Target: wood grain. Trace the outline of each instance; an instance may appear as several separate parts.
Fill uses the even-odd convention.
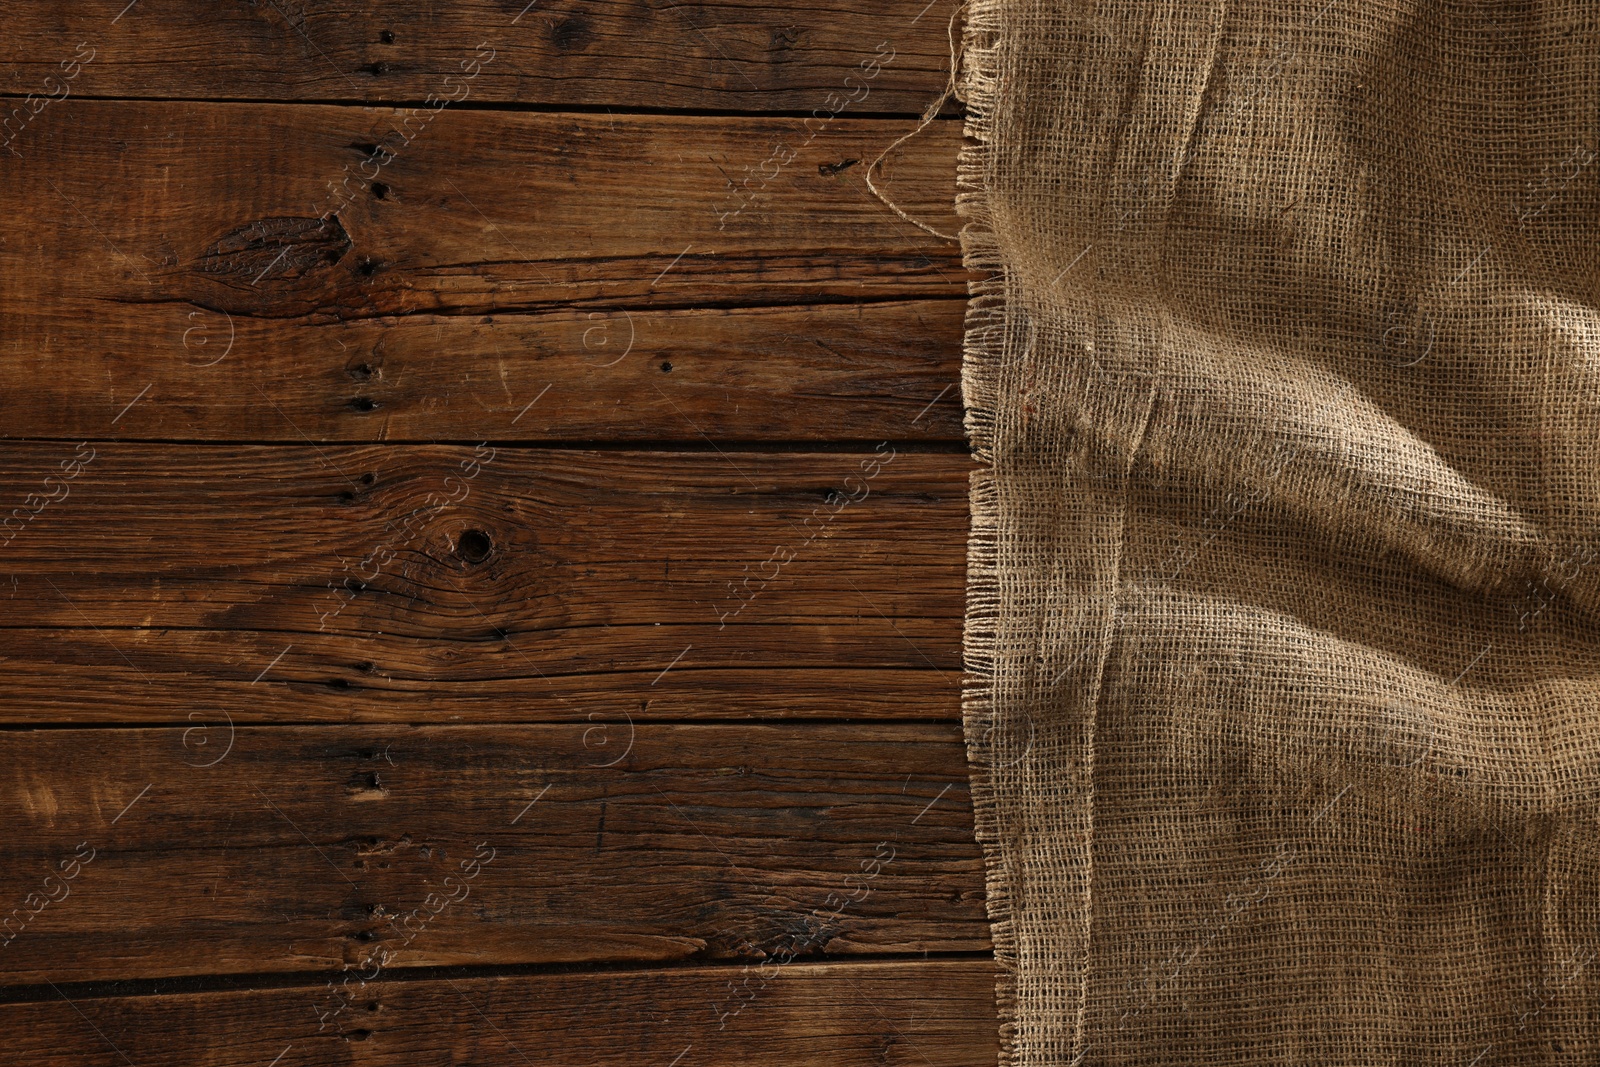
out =
[[[289,0],[220,5],[211,0],[143,2],[118,19],[128,0],[83,0],[64,6],[45,0],[17,0],[7,5],[7,33],[0,40],[0,90],[10,93],[60,93],[44,80],[53,76],[78,96],[299,100],[420,101],[429,93],[450,91],[446,76],[460,80],[484,41],[495,51],[470,84],[472,101],[568,106],[810,111],[835,92],[856,95],[862,60],[892,55],[853,106],[860,111],[919,113],[944,87],[949,60],[946,26],[954,6],[950,0],[881,0],[869,5],[831,0],[798,5],[751,0],[715,4],[498,0],[461,0],[438,6],[391,0],[345,0],[336,4]],[[70,81],[59,61],[73,56],[80,40],[94,51]]]
[[[992,961],[924,958],[990,951],[958,708],[968,457],[936,450],[960,439],[959,344],[967,282],[957,247],[909,226],[867,193],[861,172],[944,87],[950,3],[688,4],[377,0],[19,2],[8,7],[0,71],[0,169],[14,209],[0,219],[0,394],[8,398],[0,476],[0,815],[8,829],[0,880],[0,1060],[50,1065],[531,1063],[983,1065],[996,1058]],[[959,123],[941,120],[889,157],[882,184],[901,207],[950,232]]]
[[[0,733],[0,816],[8,827],[4,943],[6,981],[14,985],[171,976],[439,966],[733,958],[790,949],[795,957],[873,952],[982,951],[988,948],[980,857],[973,836],[959,725],[632,725],[618,717],[565,726],[433,727],[373,726],[63,730]]]
[[[132,997],[63,998],[46,989],[49,1000],[0,1007],[0,1018],[14,1062],[46,1067],[123,1067],[133,1064],[183,1064],[187,1067],[269,1067],[301,1067],[358,1064],[368,1067],[454,1067],[461,1064],[589,1063],[605,1067],[739,1067],[760,1061],[814,1067],[981,1067],[996,1060],[992,963],[984,960],[790,965],[763,985],[740,968],[683,968],[659,971],[371,982],[349,1011],[319,1033],[316,1028],[321,986]],[[724,1027],[713,1007],[727,1004],[748,979],[760,992]]]
[[[100,442],[79,447],[32,443],[11,445],[0,498],[23,504],[53,494],[64,498],[12,511],[4,627],[64,629],[60,640],[83,642],[126,684],[145,685],[145,649],[157,656],[171,641],[131,642],[121,629],[271,632],[288,651],[272,668],[272,682],[338,686],[352,700],[384,701],[387,690],[494,679],[633,674],[642,699],[662,671],[842,667],[953,672],[959,663],[967,456],[881,452],[812,454],[593,452],[458,446],[194,447]],[[272,662],[266,658],[222,665],[214,675],[252,680]],[[69,482],[52,476],[85,448],[95,452]],[[114,705],[82,709],[83,716],[117,719]],[[55,658],[82,663],[85,653],[62,648]],[[306,641],[313,635],[344,635],[343,643]]]
[[[177,397],[213,390],[235,397],[253,381],[316,366],[323,384],[354,373],[344,404],[364,396],[372,405],[321,411],[313,422],[382,423],[382,394],[396,373],[384,369],[386,344],[413,353],[430,333],[436,359],[501,379],[505,431],[548,436],[538,422],[516,430],[513,419],[553,377],[490,369],[485,349],[516,358],[522,372],[559,351],[566,379],[611,357],[582,331],[627,312],[651,345],[719,343],[716,328],[644,314],[686,308],[876,302],[966,295],[957,249],[904,223],[865,191],[858,166],[822,174],[834,162],[868,158],[910,128],[908,122],[838,121],[801,149],[799,121],[454,113],[434,118],[382,168],[364,166],[397,123],[396,114],[349,108],[84,102],[69,99],[40,114],[4,167],[22,211],[0,220],[0,387],[29,396],[9,434],[69,434],[184,435],[219,410],[206,404],[187,417],[158,402],[121,409],[155,379],[188,376]],[[948,225],[958,130],[938,122],[888,166],[890,191],[908,208]],[[740,200],[724,174],[744,160],[759,165],[780,142],[796,157]],[[506,318],[561,311],[548,325],[507,329]],[[413,413],[407,434],[432,430]],[[584,438],[605,434],[602,428],[568,427]],[[431,401],[401,396],[417,413]]]
[[[356,440],[460,438],[604,440],[833,435],[954,436],[958,411],[954,371],[966,278],[955,247],[911,228],[866,192],[859,164],[824,174],[834,163],[868,159],[911,127],[908,122],[839,120],[810,135],[800,120],[444,112],[420,125],[391,110],[67,101],[43,111],[0,163],[23,211],[0,218],[0,388],[16,399],[4,432],[14,436]],[[949,225],[959,130],[939,122],[890,158],[887,187],[907,208]],[[728,176],[747,163],[763,172],[737,194]],[[554,402],[522,415],[547,385],[559,386]],[[785,167],[769,160],[776,144],[795,154]]]
[[[12,402],[0,436],[79,440],[89,437],[232,441],[662,441],[961,440],[959,368],[964,303],[958,299],[789,308],[668,311],[561,311],[474,319],[428,315],[315,326],[292,320],[236,318],[189,310],[175,320],[192,324],[175,338],[172,306],[119,305],[113,312],[118,326],[96,350],[68,352],[49,336],[32,354],[12,350],[0,365]],[[91,359],[95,374],[60,373],[60,366]],[[148,386],[138,405],[112,424],[122,407]],[[177,344],[166,353],[152,338]]]
[[[728,654],[710,656],[719,666],[664,670],[680,649],[667,649],[644,671],[561,674],[536,667],[515,638],[502,648],[372,634],[284,634],[274,631],[74,629],[7,629],[0,633],[0,722],[46,724],[188,721],[188,714],[212,723],[371,722],[586,722],[628,715],[635,720],[915,719],[960,721],[960,674],[951,663],[954,638],[904,646],[919,666],[742,667]],[[907,620],[879,619],[886,634]],[[714,644],[690,652],[717,653]],[[919,650],[940,668],[920,661]],[[849,659],[848,645],[836,657]]]

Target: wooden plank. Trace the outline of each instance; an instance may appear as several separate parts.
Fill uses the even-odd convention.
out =
[[[609,723],[504,727],[375,726],[60,730],[0,733],[0,814],[8,828],[4,931],[7,982],[17,985],[193,975],[606,961],[753,958],[789,947],[797,957],[875,952],[985,951],[989,946],[960,725],[628,725]]]
[[[335,692],[345,705],[334,718],[418,714],[417,697],[390,703],[395,692],[457,689],[482,704],[548,694],[552,699],[520,705],[522,717],[573,715],[547,677],[572,688],[603,675],[628,676],[629,684],[605,690],[631,708],[654,696],[663,672],[872,668],[932,673],[929,689],[947,688],[959,665],[968,457],[899,453],[632,453],[451,446],[181,446],[99,442],[77,446],[20,442],[9,447],[0,498],[19,505],[5,521],[6,627],[17,628],[19,662],[56,661],[106,673],[128,689],[165,674],[175,701],[165,712],[117,701],[83,705],[71,714],[80,719],[180,718],[225,682],[237,702],[241,686]],[[209,649],[229,655],[209,672],[212,688],[171,689],[171,676]],[[7,693],[14,721],[55,719],[70,693],[35,708]],[[319,704],[277,700],[271,714],[315,719]],[[217,630],[255,635],[233,646],[213,644]],[[58,627],[55,652],[37,634]]]
[[[344,0],[334,4],[287,0],[220,6],[212,0],[173,0],[138,5],[119,17],[128,0],[84,0],[64,6],[45,0],[18,0],[7,5],[7,33],[0,41],[0,88],[15,94],[212,99],[420,101],[431,93],[477,101],[569,106],[808,111],[836,106],[835,93],[853,110],[918,113],[944,88],[949,60],[947,28],[954,0],[879,0],[871,4],[824,0],[798,5],[759,0],[668,5],[474,0],[424,5],[393,0]]]
[[[747,667],[706,643],[684,657],[691,665],[703,657],[722,664],[661,672],[681,649],[664,649],[645,671],[557,673],[558,665],[539,667],[522,653],[520,637],[500,648],[424,641],[378,634],[285,634],[275,631],[7,629],[0,636],[0,723],[182,722],[198,708],[201,720],[215,723],[358,722],[556,722],[698,720],[853,718],[865,720],[908,719],[960,721],[959,671],[953,664],[954,637],[905,645],[912,657],[920,650],[941,667],[895,667]],[[886,635],[907,620],[879,619]]]
[[[281,439],[291,421],[312,439],[458,438],[469,424],[474,438],[695,439],[712,430],[749,438],[782,434],[779,406],[807,403],[813,426],[853,409],[838,432],[920,432],[915,415],[953,381],[955,307],[838,308],[809,314],[798,305],[965,298],[958,248],[909,226],[866,192],[856,160],[868,160],[911,127],[909,121],[837,120],[808,142],[800,120],[452,112],[425,121],[384,109],[65,100],[39,115],[0,162],[20,211],[0,219],[0,390],[27,401],[11,407],[6,434],[76,438],[104,435],[173,439],[268,433]],[[909,210],[950,227],[959,128],[943,121],[899,151],[886,169],[888,189]],[[755,306],[791,309],[762,316],[673,315],[673,310]],[[567,399],[523,416],[543,388],[559,382]],[[953,434],[956,391],[947,389],[935,433]],[[627,332],[642,358],[608,366]],[[798,378],[745,409],[744,397],[798,372]],[[740,191],[728,179],[747,164],[763,173]],[[859,326],[861,342],[840,348],[833,341]],[[889,398],[880,409],[861,394],[881,387]]]
[[[454,1067],[459,1064],[585,1063],[605,1067],[738,1067],[762,1061],[807,1067],[984,1067],[997,1059],[993,964],[986,961],[789,964],[773,978],[731,967],[416,981],[372,981],[344,1015],[318,1033],[315,1006],[327,990],[314,986],[141,997],[60,998],[0,1007],[0,1023],[15,1061],[41,1067],[124,1067],[133,1064],[184,1064],[188,1067],[301,1067],[354,1063],[375,1067]],[[732,1002],[744,989],[757,991],[724,1027],[714,1008]]]
[[[164,337],[172,325],[170,308],[128,307],[115,358],[102,348],[103,374],[58,373],[66,354],[52,341],[28,352],[10,351],[0,369],[12,402],[0,436],[79,439],[110,434],[137,438],[250,441],[499,440],[727,441],[784,440],[961,440],[959,370],[964,303],[956,299],[797,308],[664,311],[564,311],[494,317],[491,322],[430,314],[333,326],[195,312],[184,358],[154,357],[147,337]],[[148,386],[138,406],[111,425],[122,406]],[[137,323],[150,331],[141,343]]]

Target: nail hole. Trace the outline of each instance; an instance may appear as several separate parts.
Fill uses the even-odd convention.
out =
[[[365,73],[375,76],[380,76],[389,72],[390,68],[388,64],[381,61],[365,64],[358,68],[358,72]]]
[[[663,372],[671,372],[673,369],[673,364],[669,361],[663,361],[660,365],[660,370]]]
[[[356,593],[363,591],[366,587],[366,583],[354,578],[346,578],[344,584],[346,589],[351,592]]]
[[[376,664],[370,661],[364,661],[358,665],[357,669],[365,673],[373,673],[376,669]]]
[[[461,558],[470,563],[480,563],[490,555],[493,547],[491,538],[485,531],[470,529],[459,534],[456,544],[456,552]]]
[[[379,38],[380,42],[386,44],[393,44],[395,41],[395,34],[391,31],[386,29],[379,32]]]
[[[372,277],[381,265],[379,261],[371,257],[362,257],[358,262],[357,267],[357,271],[365,277]]]
[[[372,486],[376,480],[376,474],[369,472],[362,475],[359,480],[362,485],[367,486]]]
[[[351,688],[351,684],[347,679],[339,678],[334,678],[329,680],[325,683],[327,687],[335,689],[347,689]]]
[[[370,412],[376,409],[379,405],[376,401],[368,397],[355,397],[350,402],[350,407],[359,412]]]
[[[376,1001],[367,1003],[366,1010],[370,1012],[378,1012],[380,1005]]]
[[[370,184],[370,189],[374,197],[379,200],[386,200],[391,187],[382,182],[375,181]]]
[[[367,363],[361,363],[352,368],[348,371],[351,377],[357,380],[366,380],[371,378],[375,373],[374,367]]]
[[[361,930],[353,935],[354,939],[361,942],[370,942],[375,939],[375,935],[373,931],[369,930]]]

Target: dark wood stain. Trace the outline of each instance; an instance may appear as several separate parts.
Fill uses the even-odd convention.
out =
[[[403,981],[319,981],[281,988],[134,996],[114,994],[65,1002],[46,987],[46,998],[0,1006],[9,1053],[21,1064],[124,1064],[109,1042],[135,1063],[269,1063],[326,1064],[364,1063],[383,1067],[459,1063],[654,1063],[701,1067],[738,1067],[767,1058],[804,1067],[882,1067],[886,1047],[890,1063],[966,1067],[995,1060],[992,963],[978,961],[836,962],[823,965],[796,961],[779,978],[762,984],[758,969],[735,966]]]
[[[957,726],[631,725],[623,715],[561,726],[209,727],[211,746],[183,728],[0,734],[9,854],[20,871],[48,871],[81,840],[99,852],[68,895],[42,912],[6,946],[8,980],[14,985],[336,969],[367,964],[382,950],[387,974],[432,966],[751,958],[798,932],[831,924],[827,938],[802,939],[803,958],[869,952],[986,951],[989,946],[961,739]],[[52,770],[93,755],[94,780],[50,780]],[[398,919],[441,892],[451,900],[425,925]],[[869,878],[861,872],[882,841],[894,857]],[[460,864],[481,846],[481,867],[469,877]]]
[[[7,5],[7,32],[0,40],[0,67],[7,92],[29,92],[84,40],[97,50],[72,85],[74,94],[182,99],[259,99],[313,101],[420,101],[430,92],[450,95],[457,90],[440,83],[485,41],[496,53],[471,82],[470,100],[558,107],[662,108],[810,112],[841,87],[883,40],[893,56],[872,83],[871,110],[917,114],[944,89],[949,51],[946,28],[956,1],[882,0],[869,5],[842,0],[813,0],[804,6],[761,0],[528,6],[528,0],[456,0],[448,4],[401,3],[346,5],[335,13],[307,0],[256,0],[219,7],[214,0],[172,0],[138,8],[107,29],[122,6],[19,0]]]
[[[753,1062],[953,1067],[994,1062],[993,967],[959,716],[968,478],[958,374],[968,278],[956,248],[904,224],[866,191],[859,165],[902,136],[944,86],[949,9],[923,0],[556,5],[499,0],[324,7],[299,1],[56,4],[23,0],[8,10],[0,67],[12,105],[0,167],[17,210],[0,215],[0,395],[5,395],[0,653],[0,1024],[7,1061],[44,1065],[577,1063],[709,1067]],[[900,206],[949,230],[960,123],[941,120],[895,152],[881,176]],[[23,102],[48,76],[71,87],[37,110]]]

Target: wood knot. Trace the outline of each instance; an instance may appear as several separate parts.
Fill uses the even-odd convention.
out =
[[[470,564],[478,564],[487,559],[494,549],[492,539],[487,532],[476,529],[467,529],[457,536],[455,550],[458,557]]]
[[[316,271],[326,271],[351,249],[353,242],[335,214],[323,218],[275,217],[261,219],[229,231],[210,244],[194,261],[193,268],[200,273],[252,287],[301,278]]]
[[[583,19],[569,16],[552,29],[552,42],[557,50],[564,52],[583,51],[593,40],[593,34],[588,25]]]

